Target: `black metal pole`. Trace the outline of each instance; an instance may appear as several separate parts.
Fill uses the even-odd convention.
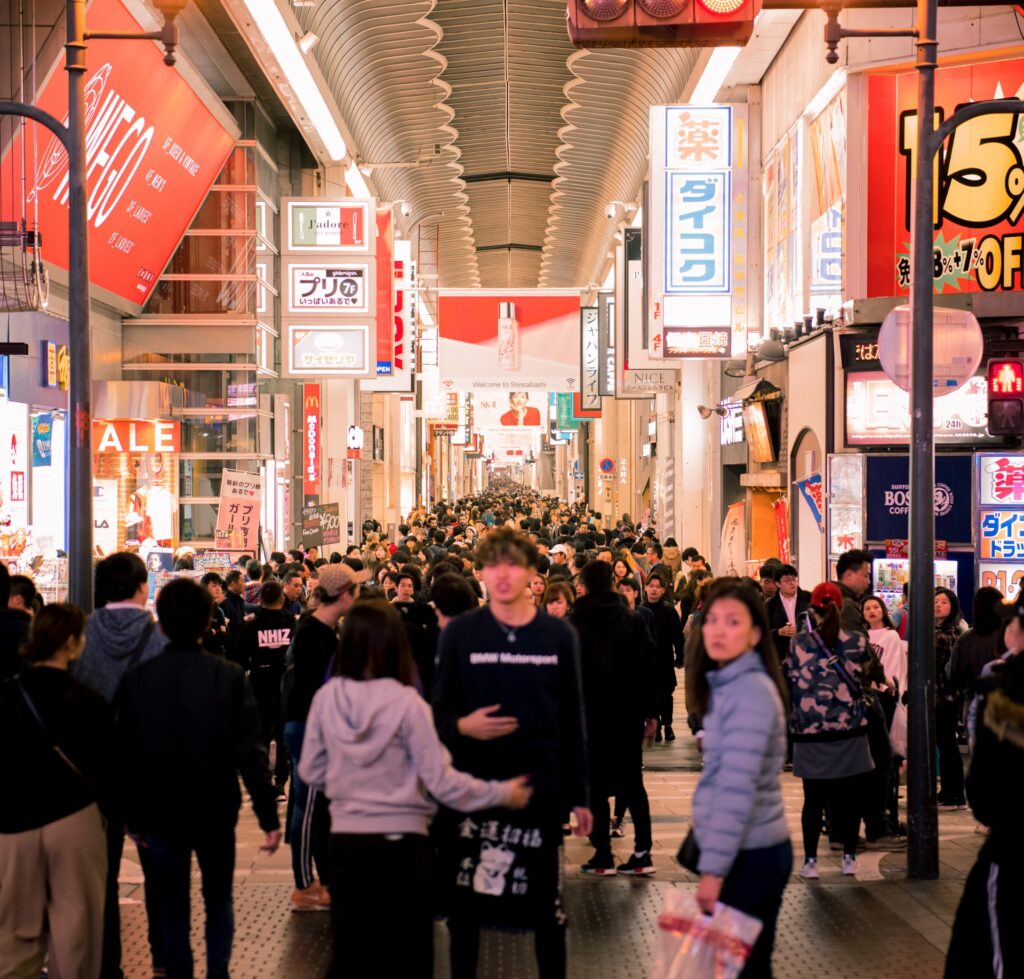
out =
[[[93,492],[91,382],[91,340],[89,328],[89,284],[86,207],[84,90],[86,65],[85,24],[85,0],[66,0],[67,31],[66,68],[68,75],[69,235],[69,422],[67,428],[67,492],[65,506],[69,561],[69,599],[88,613],[93,607]]]
[[[912,216],[911,385],[910,512],[909,516],[910,574],[908,773],[908,874],[911,879],[937,879],[939,872],[935,772],[934,544],[933,348],[933,223],[934,93],[937,46],[937,0],[919,0],[917,54],[918,88],[917,147]]]

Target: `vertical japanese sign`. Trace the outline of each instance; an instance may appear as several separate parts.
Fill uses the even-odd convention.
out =
[[[257,553],[261,506],[263,488],[261,475],[224,469],[222,476],[217,526],[215,532],[215,545],[218,550]]]
[[[998,588],[1007,600],[1015,601],[1020,597],[1024,573],[1024,460],[1021,456],[1002,453],[979,453],[976,457],[977,501],[977,580],[979,585]]]
[[[394,306],[394,260],[393,256],[394,230],[391,206],[377,210],[376,215],[377,247],[376,256],[377,286],[376,291],[376,309],[377,321],[380,325],[376,338],[376,376],[391,376],[394,368],[393,343],[393,332],[387,328],[392,319]]]
[[[924,272],[932,277],[936,294],[969,292],[1016,291],[1024,289],[1024,133],[1021,126],[1024,106],[1020,111],[986,115],[961,123],[944,143],[935,163],[934,240],[932,267]],[[868,81],[868,181],[866,255],[868,297],[909,294],[913,273],[910,252],[911,189],[917,161],[916,72],[871,76]],[[966,103],[1021,95],[1024,88],[1024,58],[938,68],[935,74],[936,123]]]
[[[600,365],[599,392],[601,396],[615,397],[615,334],[616,330],[614,293],[600,293],[598,298],[599,322],[599,359]]]
[[[581,339],[580,370],[581,374],[581,407],[585,410],[599,410],[601,406],[600,382],[601,376],[600,345],[600,320],[598,307],[583,307],[580,309]]]
[[[799,124],[790,130],[766,156],[762,185],[763,193],[764,297],[763,318],[764,328],[789,326],[803,314],[803,280],[801,268],[802,196],[800,191],[802,166]]]
[[[847,132],[847,96],[844,88],[810,124],[808,132],[815,177],[811,218],[811,254],[810,289],[812,294],[842,298],[844,290],[843,267],[845,223]]]
[[[714,106],[654,106],[651,111],[651,288],[648,340],[648,355],[658,358],[727,358],[745,355],[747,342],[747,226],[748,220],[746,107],[742,105]]]
[[[321,394],[320,385],[316,383],[303,384],[303,495],[306,505],[315,504],[319,500],[321,477]]]

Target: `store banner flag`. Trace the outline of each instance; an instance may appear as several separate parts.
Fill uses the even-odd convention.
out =
[[[806,503],[820,530],[824,531],[822,504],[822,475],[819,471],[796,483],[797,487],[802,497]]]
[[[724,574],[741,576],[746,573],[745,503],[741,501],[729,506],[722,529],[721,546],[721,561]]]
[[[225,551],[245,551],[257,554],[262,494],[262,477],[258,474],[228,470],[224,470],[222,476],[219,508],[215,539],[217,549]]]
[[[42,467],[47,467],[51,465],[52,451],[52,441],[53,419],[52,413],[45,413],[32,417],[32,464],[33,468]]]
[[[787,501],[783,496],[773,502],[773,511],[775,515],[778,550],[778,556],[783,563],[790,563],[790,539],[788,506]]]

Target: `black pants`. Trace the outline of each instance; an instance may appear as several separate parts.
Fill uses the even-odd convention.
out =
[[[768,979],[772,976],[771,959],[774,943],[777,919],[784,891],[793,867],[792,844],[787,840],[775,846],[741,851],[723,883],[720,899],[723,903],[760,919],[764,924],[739,979]]]
[[[392,837],[376,834],[331,834],[329,846],[331,910],[333,953],[327,976],[331,979],[346,977],[361,979],[372,976],[429,979],[433,973],[433,927],[428,870],[429,840],[425,835],[405,834]]]
[[[871,705],[867,707],[869,748],[875,768],[864,776],[862,813],[864,822],[866,839],[873,841],[888,834],[890,830],[886,813],[893,758],[888,732],[889,728],[883,708],[878,699],[874,699]]]
[[[899,799],[900,769],[902,757],[892,750],[890,742],[891,761],[889,771],[889,778],[885,794],[885,807],[889,832],[895,832],[900,825],[899,810]],[[897,699],[893,694],[881,693],[878,697],[885,719],[887,733],[891,727],[897,707]]]
[[[459,918],[449,918],[448,926],[450,935],[451,979],[476,979],[479,954],[480,926],[476,922]],[[535,929],[535,951],[540,979],[565,979],[567,970],[566,939],[566,927],[563,921],[553,920]]]
[[[674,701],[674,690],[668,690],[659,697],[660,710],[659,708],[659,724],[665,726],[671,726],[673,723]]]
[[[1003,866],[992,860],[987,844],[979,854],[978,859],[968,876],[955,919],[945,969],[945,979],[1000,979],[1024,975],[1024,942],[1020,925],[1020,866]]]
[[[855,855],[860,821],[861,801],[865,776],[857,775],[836,779],[803,779],[804,800],[801,821],[805,858],[817,858],[817,849],[824,815],[827,811],[830,816],[833,837],[842,843],[844,854]]]
[[[957,804],[965,802],[965,795],[963,765],[957,740],[957,725],[959,714],[959,704],[955,701],[941,699],[936,702],[936,744],[939,757],[939,770],[941,786],[938,796],[940,802]]]
[[[652,829],[649,802],[643,781],[642,765],[643,735],[641,729],[639,734],[629,738],[624,736],[622,741],[609,750],[615,753],[611,759],[606,756],[591,762],[592,777],[591,804],[594,823],[590,839],[599,855],[610,853],[610,819],[609,796],[615,794],[617,814],[621,803],[624,812],[627,806],[632,815],[635,837],[635,852],[646,852],[652,848]],[[609,779],[601,769],[601,763],[608,765],[610,760]]]
[[[277,743],[274,775],[275,786],[282,787],[287,783],[289,772],[289,756],[284,741],[281,708],[281,681],[284,670],[271,666],[253,668],[250,674],[250,681],[257,703],[260,719],[261,740],[268,751],[271,740]]]

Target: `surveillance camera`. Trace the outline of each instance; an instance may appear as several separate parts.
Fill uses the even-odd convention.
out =
[[[407,202],[401,202],[400,212],[402,217],[406,218],[410,217],[412,212],[411,205]]]
[[[605,208],[605,214],[606,218],[610,220],[614,220],[616,216],[616,207],[613,203],[608,203]]]

